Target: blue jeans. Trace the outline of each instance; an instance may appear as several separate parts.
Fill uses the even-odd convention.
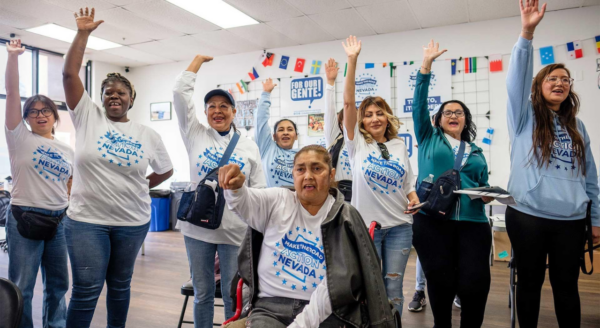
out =
[[[404,300],[403,293],[403,280],[412,245],[412,225],[406,223],[401,225],[385,229],[375,230],[374,241],[378,254],[382,261],[383,266],[382,270],[388,298],[394,305],[400,315],[402,314]]]
[[[225,318],[229,319],[235,314],[231,309],[232,300],[230,296],[230,288],[233,277],[238,273],[237,258],[239,247],[225,244],[217,244],[207,243],[199,240],[184,236],[185,243],[192,276],[193,287],[195,296],[194,301],[194,328],[208,328],[213,327],[215,284],[214,268],[215,264],[215,255],[218,251],[221,276],[221,289],[225,312]]]
[[[125,326],[130,300],[130,285],[134,269],[135,259],[149,229],[150,222],[140,226],[108,226],[75,221],[65,217],[65,232],[68,251],[71,263],[73,282],[72,294],[67,313],[67,328],[85,328],[90,326],[99,297],[106,280],[107,290],[106,304],[107,308],[107,328],[121,328]]]
[[[426,283],[426,278],[419,259],[417,256],[416,265],[416,287],[415,287],[417,291],[425,291]]]
[[[51,240],[33,240],[22,237],[17,228],[17,223],[9,207],[7,214],[6,230],[9,254],[8,278],[18,286],[22,293],[24,301],[24,309],[19,328],[33,328],[32,315],[32,300],[38,269],[41,265],[42,276],[44,287],[44,293],[42,311],[43,328],[65,327],[66,311],[65,295],[69,286],[69,281],[67,261],[67,250],[63,223],[59,224],[56,234]],[[20,206],[24,211],[30,211],[51,216],[59,216],[65,210],[57,211],[52,211],[39,208]]]

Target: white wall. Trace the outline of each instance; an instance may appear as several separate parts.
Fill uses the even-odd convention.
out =
[[[506,187],[509,173],[509,147],[506,123],[506,76],[511,50],[520,32],[520,17],[419,30],[361,38],[364,44],[359,62],[397,62],[415,60],[417,65],[422,56],[422,47],[432,37],[450,51],[440,59],[504,54],[504,72],[490,74],[491,118],[490,126],[496,129],[490,151],[491,169],[490,184]],[[594,126],[600,119],[597,107],[600,102],[599,78],[596,68],[597,52],[593,40],[583,41],[584,57],[576,60],[567,60],[565,43],[570,41],[591,38],[600,33],[600,6],[595,6],[547,13],[535,35],[534,48],[553,45],[557,62],[565,62],[577,79],[574,89],[581,96],[582,102],[580,117],[587,125],[591,138],[595,159],[600,157],[600,130]],[[175,166],[175,180],[189,180],[189,173],[187,154],[180,136],[175,115],[172,121],[150,122],[149,106],[151,102],[172,101],[172,89],[176,76],[187,67],[188,62],[174,63],[135,68],[127,75],[135,85],[138,94],[135,106],[129,114],[132,119],[153,128],[161,134]],[[245,77],[261,52],[253,52],[219,57],[202,67],[196,85],[195,103],[199,106],[198,115],[202,123],[207,123],[202,108],[204,95],[218,84],[235,82]],[[346,60],[340,41],[329,42],[268,50],[274,53],[309,59],[327,60],[331,56],[343,67]],[[270,68],[271,77],[289,77],[291,72],[278,69],[279,57],[276,57],[274,67]],[[535,73],[540,69],[539,55],[536,51],[535,60]],[[338,77],[338,84],[343,78],[342,72]],[[410,122],[403,128],[412,129]],[[93,79],[98,79],[99,75],[95,74]]]

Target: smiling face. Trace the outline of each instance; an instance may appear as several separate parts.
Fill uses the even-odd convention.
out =
[[[280,148],[285,149],[292,149],[295,141],[298,139],[298,135],[294,126],[290,121],[284,120],[277,124],[276,131],[273,136],[274,140]]]
[[[388,123],[388,119],[383,109],[375,105],[370,105],[365,109],[364,116],[362,120],[363,126],[366,131],[373,136],[374,139],[378,140],[385,136],[386,131]]]
[[[570,77],[567,71],[561,68],[553,70],[544,80],[542,84],[542,94],[545,100],[549,105],[555,105],[550,107],[557,110],[560,109],[560,104],[567,99],[570,89],[570,83],[562,81],[567,81]],[[548,81],[550,80],[557,80],[555,81]]]
[[[236,111],[232,106],[228,99],[223,96],[217,95],[210,98],[206,104],[205,111],[209,125],[214,129],[220,132],[225,132],[230,130]]]
[[[103,105],[106,111],[107,117],[111,120],[117,122],[127,121],[127,112],[133,105],[133,100],[131,97],[131,92],[127,86],[123,82],[111,80],[109,80],[106,84],[103,90],[102,97]]]
[[[335,175],[335,169],[331,169],[329,165],[326,161],[324,155],[320,154],[313,150],[309,150],[300,153],[295,157],[293,170],[294,186],[299,199],[302,204],[322,204],[328,196],[331,183]]]
[[[445,133],[455,136],[460,136],[462,132],[465,127],[465,111],[462,106],[458,103],[447,103],[442,110],[440,108],[442,114],[440,120],[440,124]],[[450,114],[451,112],[453,112],[450,117],[445,116]]]
[[[45,104],[41,101],[37,101],[31,106],[27,109],[27,113],[26,122],[30,125],[32,132],[41,135],[46,135],[52,132],[53,127],[56,122],[55,112]],[[52,114],[46,117],[44,113],[47,115],[51,113]]]

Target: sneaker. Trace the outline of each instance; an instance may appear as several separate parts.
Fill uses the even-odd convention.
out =
[[[191,277],[187,282],[182,285],[182,289],[183,288],[193,289],[193,285]]]
[[[418,312],[422,311],[424,306],[427,304],[426,297],[424,291],[419,291],[417,290],[413,296],[413,300],[409,303],[408,308],[409,311],[414,312]]]
[[[457,296],[455,296],[454,303],[455,306],[460,309],[461,307],[461,302],[459,297]]]

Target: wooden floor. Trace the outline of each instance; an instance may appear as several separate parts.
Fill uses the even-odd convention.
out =
[[[149,233],[145,245],[145,256],[138,255],[132,284],[131,301],[127,326],[137,328],[176,327],[184,298],[180,293],[180,285],[189,279],[189,271],[183,238],[180,233],[171,231]],[[483,327],[510,327],[510,312],[507,306],[508,292],[509,270],[504,262],[496,262],[492,269],[492,284],[487,304],[485,320]],[[582,327],[596,328],[600,327],[600,273],[591,276],[581,275],[579,283],[582,306]],[[554,311],[551,289],[547,278],[543,290],[539,327],[557,327]],[[423,327],[434,327],[431,309],[427,305],[422,313],[410,313],[405,309],[403,315],[403,324],[404,328]],[[410,257],[404,281],[406,302],[410,301],[414,292],[415,278],[415,254]],[[33,305],[35,327],[41,327],[42,282],[38,275]],[[105,290],[99,301],[92,325],[97,328],[106,327]],[[7,277],[8,255],[0,252],[0,277]],[[454,309],[454,327],[459,327],[460,310]],[[223,322],[222,309],[216,309],[215,322]],[[193,304],[190,300],[186,318],[192,321]],[[70,291],[67,295],[67,301],[70,297]],[[183,327],[192,327],[190,324]]]

